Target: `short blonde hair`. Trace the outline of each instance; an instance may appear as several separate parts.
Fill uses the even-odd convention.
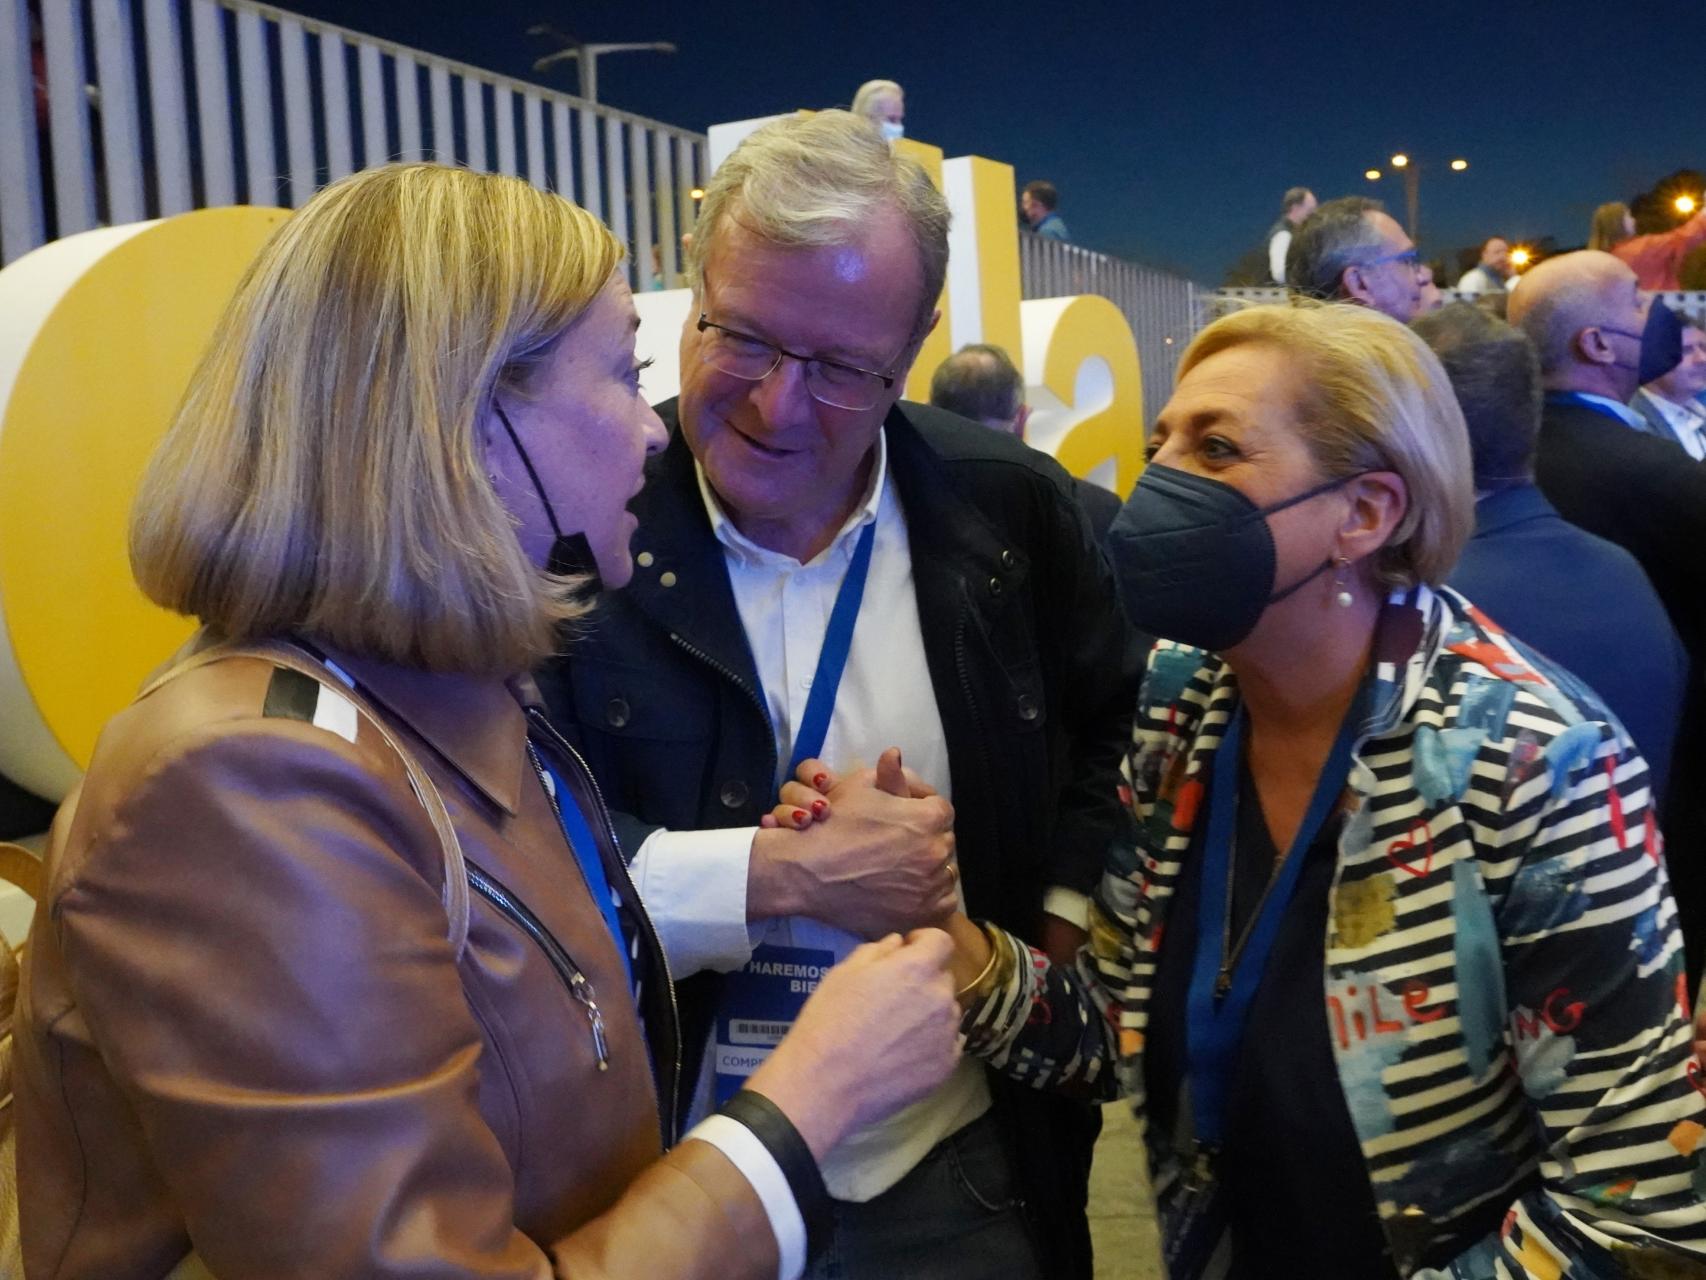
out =
[[[868,119],[872,116],[876,102],[886,96],[893,96],[904,100],[904,91],[901,85],[890,79],[873,79],[862,84],[856,92],[851,107],[852,113]]]
[[[354,653],[437,672],[515,674],[551,654],[558,624],[584,611],[584,579],[546,575],[528,560],[487,471],[478,427],[500,383],[524,388],[528,373],[597,295],[622,257],[618,242],[590,213],[519,180],[427,163],[369,169],[327,187],[278,229],[246,272],[143,479],[131,518],[132,569],[148,597],[236,641],[294,632]]]
[[[719,167],[706,188],[688,261],[693,287],[702,288],[704,269],[723,224],[731,220],[764,239],[784,247],[814,248],[845,245],[858,238],[872,217],[888,207],[902,214],[918,253],[923,290],[915,331],[922,333],[940,298],[947,270],[949,213],[946,201],[917,162],[896,153],[869,122],[847,111],[831,110],[774,121],[749,135]]]
[[[1347,477],[1374,470],[1395,472],[1406,482],[1409,508],[1373,562],[1377,579],[1388,586],[1440,585],[1453,567],[1474,526],[1474,498],[1470,447],[1465,423],[1447,374],[1428,346],[1404,326],[1368,307],[1303,301],[1290,305],[1252,307],[1226,316],[1203,330],[1185,351],[1177,371],[1180,378],[1211,355],[1242,345],[1259,342],[1279,348],[1290,359],[1306,392],[1296,411],[1300,432],[1325,478]]]
[[[1597,207],[1590,222],[1590,233],[1586,248],[1594,250],[1609,251],[1616,245],[1629,238],[1624,221],[1630,214],[1629,206],[1621,202],[1608,202]]]

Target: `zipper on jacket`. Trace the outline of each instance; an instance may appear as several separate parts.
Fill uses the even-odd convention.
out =
[[[533,913],[501,884],[470,862],[467,866],[467,878],[471,887],[532,938],[544,952],[574,998],[582,1005],[589,1022],[600,1072],[608,1070],[610,1057],[602,1012],[598,1006],[593,986],[560,943],[543,925]]]
[[[974,728],[973,739],[976,743],[982,778],[987,781],[993,777],[988,750],[988,740],[984,731],[970,674],[966,651],[966,631],[970,614],[970,608],[963,606],[955,629],[954,644],[955,664],[961,687]]]
[[[774,778],[778,761],[774,728],[769,711],[758,694],[747,685],[740,675],[675,632],[669,632],[669,639],[694,657],[709,666],[741,690],[758,711],[763,722],[769,730],[767,737],[769,744],[769,776]]]
[[[628,871],[610,815],[609,807],[595,776],[580,753],[558,731],[537,707],[527,707],[526,717],[545,737],[549,744],[574,762],[590,787],[598,807],[600,821],[611,848],[617,855],[614,860],[621,879],[619,889],[627,895],[624,900],[633,905],[649,951],[661,974],[670,1012],[673,1053],[666,1110],[662,1118],[665,1147],[673,1147],[680,1137],[677,1106],[682,1070],[681,1023],[673,979],[666,953]],[[530,755],[535,754],[531,739],[528,744]]]

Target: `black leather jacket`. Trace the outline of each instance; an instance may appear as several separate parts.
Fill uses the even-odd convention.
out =
[[[1072,479],[1054,461],[1011,438],[926,406],[902,402],[886,419],[890,471],[907,518],[922,633],[949,755],[962,879],[969,911],[1035,939],[1044,889],[1055,884],[1089,893],[1101,874],[1108,846],[1127,821],[1117,795],[1119,763],[1129,739],[1141,656],[1115,602],[1113,585],[1075,499]],[[627,588],[610,595],[578,629],[566,656],[541,674],[540,684],[555,723],[583,752],[604,790],[629,857],[657,826],[686,830],[752,825],[774,804],[775,741],[719,545],[712,533],[672,400],[658,408],[674,438],[648,465],[647,486],[632,505],[641,525],[634,548],[651,554]],[[682,983],[684,1041],[689,1057],[703,1041],[719,975],[710,974]]]

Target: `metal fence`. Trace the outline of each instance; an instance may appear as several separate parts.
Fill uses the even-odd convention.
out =
[[[1153,416],[1170,397],[1178,358],[1201,324],[1198,287],[1186,278],[1022,230],[1019,235],[1022,291],[1025,300],[1092,294],[1109,299],[1121,310],[1131,327],[1141,360],[1145,414]]]
[[[8,262],[50,239],[106,225],[237,203],[298,207],[323,185],[360,168],[392,160],[435,159],[517,176],[574,199],[609,225],[628,246],[630,282],[637,288],[679,281],[679,234],[692,226],[692,192],[706,178],[704,136],[246,0],[43,0],[33,18],[31,0],[0,0],[0,262]]]
[[[1283,302],[1287,295],[1283,287],[1255,287],[1251,288],[1225,288],[1214,291],[1205,297],[1205,310],[1214,313],[1222,313],[1238,306]],[[1706,326],[1706,291],[1671,291],[1654,294],[1674,310],[1690,317],[1698,323]],[[1443,290],[1444,301],[1473,301],[1476,295],[1459,293],[1454,290]]]

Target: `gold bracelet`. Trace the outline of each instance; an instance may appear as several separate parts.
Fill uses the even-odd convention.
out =
[[[1000,953],[998,943],[989,929],[980,922],[978,926],[990,948],[990,957],[983,969],[972,981],[955,993],[956,1001],[962,1000],[974,992],[987,981],[996,967]]]

